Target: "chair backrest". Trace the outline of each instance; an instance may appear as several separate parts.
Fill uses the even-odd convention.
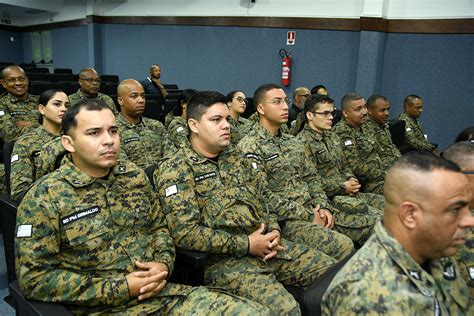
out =
[[[13,151],[14,143],[15,142],[8,142],[3,144],[3,155],[5,171],[5,177],[8,195],[9,194],[11,193],[10,179],[11,171],[11,156]]]
[[[256,110],[253,100],[253,97],[247,97],[247,105],[245,110],[243,114],[242,113],[242,117],[247,118],[251,116]]]
[[[144,117],[155,119],[160,121],[164,124],[164,118],[162,106],[158,101],[154,100],[147,100],[146,103],[145,110],[143,114]]]
[[[24,69],[26,74],[35,73],[49,73],[49,69],[47,68],[37,67],[39,68],[34,67],[32,68],[26,68]]]
[[[100,78],[103,82],[107,82],[118,83],[119,81],[119,76],[117,75],[101,75]]]
[[[389,131],[390,131],[393,143],[397,146],[401,146],[401,145],[405,144],[405,129],[406,121],[402,120],[395,119],[388,122],[389,127]]]
[[[153,188],[154,191],[156,187],[155,186],[153,175],[154,172],[158,165],[157,164],[153,164],[145,169],[145,172]]]
[[[177,84],[164,84],[162,85],[166,88],[164,89],[171,90],[169,89],[173,90],[177,90],[179,89]]]
[[[55,68],[53,72],[56,74],[73,74],[72,69],[68,68]]]

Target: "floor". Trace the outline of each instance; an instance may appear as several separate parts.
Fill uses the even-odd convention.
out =
[[[15,315],[15,310],[8,304],[4,301],[4,297],[9,295],[8,288],[7,274],[6,269],[5,256],[3,242],[3,238],[0,233],[0,315],[5,316],[11,316]]]

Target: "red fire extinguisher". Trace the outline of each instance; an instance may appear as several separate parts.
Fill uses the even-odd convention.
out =
[[[291,54],[284,49],[280,49],[279,54],[282,58],[282,74],[281,81],[283,86],[288,86],[290,85],[290,81],[291,61]]]

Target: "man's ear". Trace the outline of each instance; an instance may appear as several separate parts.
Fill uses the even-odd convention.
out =
[[[188,119],[188,125],[191,131],[195,133],[196,134],[198,134],[198,130],[197,126],[199,122],[196,120],[192,118]]]
[[[257,112],[262,115],[264,115],[264,113],[263,104],[261,103],[259,103],[256,108]]]
[[[64,148],[69,152],[75,152],[74,143],[74,141],[72,137],[68,135],[62,135],[61,137],[61,141]]]
[[[6,87],[5,83],[3,79],[0,79],[0,83],[5,89]]]
[[[123,97],[119,96],[118,95],[117,100],[120,106],[124,105],[123,104]]]
[[[306,117],[306,118],[308,122],[312,120],[313,116],[313,113],[309,111],[308,111],[305,113]]]
[[[401,204],[398,209],[398,215],[401,223],[407,228],[411,230],[415,229],[417,226],[419,222],[422,215],[422,211],[420,207],[415,203],[414,203],[407,201]]]
[[[343,110],[342,109],[342,113],[343,117],[347,118],[348,116],[347,111]]]

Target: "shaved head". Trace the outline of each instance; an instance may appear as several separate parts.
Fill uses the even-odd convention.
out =
[[[133,79],[126,79],[122,81],[121,81],[117,88],[117,95],[119,96],[123,96],[123,95],[128,93],[131,89],[131,87],[138,86],[142,86],[137,80]]]
[[[10,72],[15,71],[21,73],[23,75],[25,75],[25,71],[20,67],[15,65],[5,67],[2,71],[2,79],[5,80]]]

